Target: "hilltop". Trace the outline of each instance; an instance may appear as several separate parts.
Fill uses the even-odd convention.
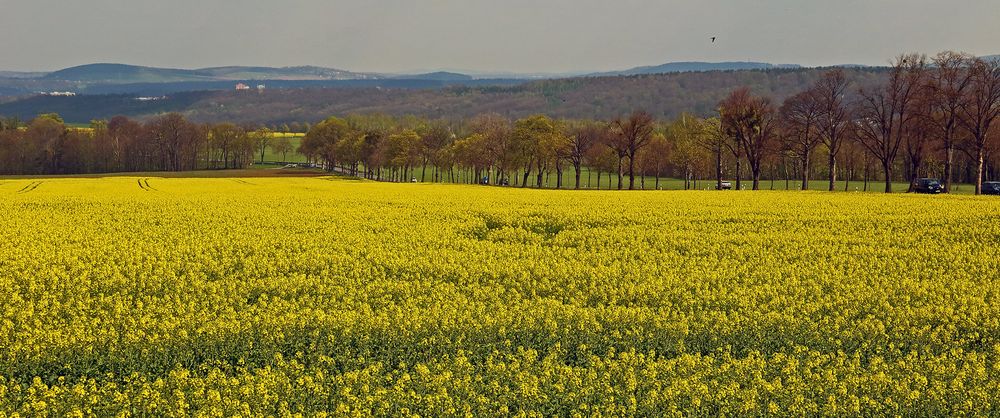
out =
[[[774,64],[758,62],[672,62],[664,64],[651,66],[641,66],[625,70],[590,74],[592,76],[631,75],[654,74],[661,74],[683,72],[730,71],[749,70],[792,69],[803,68],[796,64]]]

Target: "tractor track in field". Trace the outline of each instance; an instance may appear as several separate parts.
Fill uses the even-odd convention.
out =
[[[44,182],[41,181],[36,181],[30,183],[15,193],[19,194],[23,194],[28,193],[35,190],[37,188]]]
[[[137,179],[137,183],[140,188],[145,191],[158,191],[158,190],[152,187],[149,183],[148,178],[145,178],[141,179]]]
[[[257,184],[253,183],[243,180],[239,179],[229,179],[231,180],[238,183],[248,185],[255,185]]]

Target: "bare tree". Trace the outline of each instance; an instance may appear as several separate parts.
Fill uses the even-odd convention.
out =
[[[170,171],[194,170],[198,165],[198,153],[206,139],[202,128],[186,120],[181,114],[171,113],[156,118],[147,123],[145,129],[147,134],[158,151],[160,159],[160,169]]]
[[[619,118],[612,121],[610,125],[610,132],[619,139],[616,141],[620,149],[629,159],[629,190],[634,190],[634,171],[636,156],[637,152],[648,144],[651,138],[654,128],[654,118],[649,113],[642,111],[634,111],[627,120]]]
[[[931,139],[935,109],[933,94],[932,90],[928,88],[921,88],[914,102],[914,110],[915,116],[912,122],[906,126],[903,134],[906,154],[907,167],[908,192],[913,192],[916,185],[916,180],[920,177],[919,173],[926,157]]]
[[[567,137],[568,142],[567,151],[567,157],[573,166],[575,171],[575,189],[580,189],[581,185],[581,176],[583,165],[591,148],[602,141],[607,131],[606,127],[593,123],[580,123],[570,127]]]
[[[972,63],[970,68],[971,76],[971,83],[968,100],[960,107],[960,119],[961,123],[970,135],[971,149],[974,153],[976,168],[976,181],[975,190],[976,194],[982,194],[982,188],[984,165],[987,147],[994,121],[1000,116],[1000,63],[996,60],[985,60],[976,58]]]
[[[608,133],[604,138],[604,144],[611,150],[612,154],[616,156],[616,166],[612,168],[617,171],[617,189],[622,191],[623,187],[624,166],[623,162],[628,154],[627,144],[622,136],[614,133],[610,124],[607,129]],[[610,173],[609,175],[609,183],[610,181]]]
[[[720,105],[719,110],[723,126],[729,136],[737,140],[747,159],[751,170],[753,182],[752,189],[759,191],[762,162],[777,128],[777,113],[770,99],[765,97],[756,97],[751,94],[748,88],[741,88],[732,92]]]
[[[549,165],[557,156],[557,146],[564,141],[560,125],[545,115],[537,115],[521,119],[515,122],[513,134],[514,148],[519,150],[519,160],[524,162],[524,172],[521,187],[527,187],[527,182],[534,164],[536,176],[536,186],[540,188],[543,184],[543,180]]]
[[[951,192],[953,176],[954,156],[958,139],[958,130],[960,126],[960,113],[962,108],[966,106],[969,99],[968,91],[972,81],[972,73],[970,69],[973,59],[969,54],[945,51],[934,57],[932,61],[934,67],[928,72],[927,83],[931,100],[929,112],[926,116],[928,128],[933,129],[945,152],[944,169],[944,188],[946,193]]]
[[[109,121],[107,126],[109,139],[113,143],[113,147],[120,153],[120,162],[119,169],[127,171],[137,171],[148,169],[147,163],[149,150],[141,143],[143,128],[139,123],[127,118],[123,116],[116,116]]]
[[[851,118],[845,96],[849,84],[842,69],[835,69],[824,74],[813,88],[814,94],[821,110],[821,115],[817,122],[820,140],[825,144],[828,152],[828,167],[829,191],[835,191],[837,165],[837,156],[847,136],[846,132],[848,124]]]
[[[274,132],[270,129],[266,127],[261,127],[261,128],[247,132],[260,152],[260,163],[264,163],[265,153],[267,148],[272,139],[274,139]]]
[[[287,153],[292,151],[292,145],[290,139],[286,136],[283,135],[276,138],[270,145],[272,152],[282,155],[282,162],[287,162]]]
[[[696,136],[698,144],[713,155],[716,180],[716,189],[721,191],[723,178],[722,162],[723,150],[728,142],[730,142],[722,128],[719,118],[710,118],[699,122],[701,132]]]
[[[780,112],[784,135],[782,139],[786,148],[793,153],[800,163],[801,177],[801,190],[808,190],[809,186],[810,166],[813,151],[820,142],[818,131],[818,124],[822,114],[821,102],[817,98],[817,94],[812,90],[807,90],[786,99],[781,108]]]
[[[418,132],[421,138],[423,146],[420,148],[423,152],[422,158],[421,177],[421,182],[425,181],[427,166],[433,165],[432,181],[437,181],[437,173],[440,166],[439,156],[441,155],[441,150],[445,148],[454,135],[451,128],[445,120],[433,120],[418,127]]]
[[[489,162],[487,164],[496,168],[496,177],[493,182],[499,185],[508,171],[514,169],[525,156],[521,151],[531,147],[529,142],[519,144],[514,136],[512,122],[507,118],[497,113],[485,113],[477,116],[470,121],[469,126],[471,131],[482,136],[486,142]],[[489,167],[479,167],[483,170],[488,170]]]
[[[701,137],[706,135],[704,123],[697,118],[682,112],[680,119],[663,125],[665,142],[658,149],[651,160],[657,170],[657,187],[659,177],[665,173],[659,172],[670,163],[677,169],[681,169],[684,180],[684,189],[687,190],[693,187],[697,180],[697,174],[698,162],[705,159],[706,148],[702,144],[706,141]],[[657,136],[654,136],[653,144],[649,147],[656,147]]]
[[[884,85],[860,90],[859,117],[857,135],[859,142],[881,163],[885,177],[885,193],[892,193],[893,166],[904,136],[905,130],[916,114],[913,102],[922,84],[926,65],[926,57],[917,54],[901,55],[894,61],[887,80]]]

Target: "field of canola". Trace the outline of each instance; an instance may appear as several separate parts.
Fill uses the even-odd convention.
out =
[[[174,179],[124,178],[0,180],[0,373],[0,416],[404,416],[920,415],[1000,415],[1000,199],[968,196],[927,196],[805,192],[583,192],[504,189],[470,186],[387,184],[321,178]]]

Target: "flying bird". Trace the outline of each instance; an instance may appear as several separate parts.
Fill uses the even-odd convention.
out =
[[[712,38],[711,36],[711,42],[714,43],[715,43],[716,39],[717,38],[713,36]]]

